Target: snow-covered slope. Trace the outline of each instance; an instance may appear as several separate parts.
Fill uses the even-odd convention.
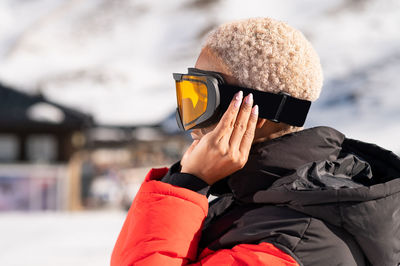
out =
[[[50,99],[93,114],[99,124],[132,125],[157,123],[172,113],[175,107],[174,86],[171,75],[173,71],[185,71],[186,67],[192,66],[201,47],[202,37],[214,26],[226,21],[257,16],[268,16],[285,21],[304,32],[313,44],[320,55],[325,75],[325,85],[320,101],[313,106],[307,126],[322,125],[332,125],[352,137],[374,142],[400,153],[400,145],[397,140],[400,127],[400,116],[399,101],[400,91],[398,70],[400,66],[400,2],[396,0],[341,0],[323,1],[313,0],[293,1],[287,0],[273,1],[251,0],[190,1],[168,0],[163,1],[149,0],[37,0],[5,0],[0,2],[0,80],[33,93],[40,91]]]

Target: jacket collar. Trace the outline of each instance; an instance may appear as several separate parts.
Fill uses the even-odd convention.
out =
[[[237,200],[245,200],[253,195],[257,191],[267,189],[278,179],[291,174],[298,168],[303,165],[312,162],[322,160],[335,160],[341,151],[341,145],[346,137],[343,134],[333,128],[325,127],[316,127],[285,135],[275,139],[253,145],[249,155],[248,161],[244,167],[211,187],[211,194],[218,195],[232,193]]]

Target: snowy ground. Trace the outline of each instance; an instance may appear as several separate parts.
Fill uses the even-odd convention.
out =
[[[61,212],[39,213],[0,213],[0,265],[5,266],[24,266],[28,265],[37,266],[87,266],[92,265],[101,266],[105,266],[109,265],[112,249],[123,223],[126,213],[122,211],[93,211],[87,212],[65,213]]]

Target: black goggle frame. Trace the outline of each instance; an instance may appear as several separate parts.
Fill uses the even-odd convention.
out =
[[[251,93],[253,94],[254,104],[259,106],[259,117],[267,119],[277,123],[282,122],[291,125],[300,127],[304,125],[307,115],[311,105],[310,101],[300,99],[293,97],[286,93],[282,92],[277,94],[253,89],[226,84],[221,74],[217,72],[207,71],[194,68],[188,68],[188,74],[182,74],[174,73],[173,76],[176,81],[180,81],[184,75],[205,76],[207,81],[207,88],[208,98],[206,111],[196,119],[195,125],[189,129],[203,128],[218,122],[221,117],[228,107],[232,99],[237,92],[242,91],[244,95]],[[181,116],[177,107],[176,116],[177,123],[180,129],[185,130],[182,123]]]

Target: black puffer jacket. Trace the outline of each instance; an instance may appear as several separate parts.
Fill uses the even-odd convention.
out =
[[[234,246],[239,243],[251,243],[270,242],[292,255],[302,265],[363,265],[396,266],[400,264],[400,159],[392,153],[377,146],[346,138],[339,132],[327,126],[309,129],[253,146],[248,162],[244,168],[211,187],[211,193],[221,196],[211,203],[209,212],[202,234],[201,246],[215,250]]]

